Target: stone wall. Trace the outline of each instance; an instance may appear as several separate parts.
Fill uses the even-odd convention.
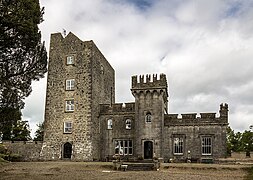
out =
[[[9,151],[14,154],[18,154],[21,155],[22,159],[20,160],[25,161],[36,161],[40,160],[40,153],[42,145],[42,143],[41,141],[33,142],[13,141],[15,142],[7,141],[3,141],[3,144],[7,147]]]

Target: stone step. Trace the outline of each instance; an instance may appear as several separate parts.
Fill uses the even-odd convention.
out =
[[[129,171],[150,171],[155,170],[154,166],[155,167],[154,163],[129,163],[125,162],[122,164],[124,168],[124,165],[128,165],[127,166],[126,170]]]

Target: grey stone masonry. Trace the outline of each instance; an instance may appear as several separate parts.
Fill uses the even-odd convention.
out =
[[[82,41],[70,32],[65,38],[59,33],[51,35],[48,72],[47,89],[45,112],[45,130],[44,141],[42,146],[41,155],[42,159],[47,160],[55,160],[64,158],[64,144],[70,143],[71,147],[66,150],[72,152],[65,152],[71,154],[71,159],[78,161],[89,161],[100,158],[99,147],[100,140],[99,135],[99,121],[98,117],[99,113],[99,103],[110,103],[114,102],[114,93],[115,89],[114,76],[114,70],[101,53],[93,42],[94,41]],[[71,122],[71,132],[65,133],[64,130],[64,122]],[[70,90],[66,89],[68,79],[74,79],[74,87]],[[73,110],[68,111],[66,101],[73,100]],[[68,65],[67,58],[71,56],[72,60]]]
[[[131,92],[134,97],[134,102],[122,103],[115,103],[115,74],[114,70],[106,59],[96,46],[93,41],[82,41],[70,32],[65,38],[59,33],[51,34],[48,71],[47,88],[45,110],[45,129],[44,140],[40,154],[41,159],[46,160],[52,160],[69,159],[75,161],[111,160],[115,156],[128,160],[135,159],[142,159],[149,160],[158,158],[168,161],[176,161],[187,162],[191,161],[204,162],[212,162],[221,157],[225,157],[226,147],[226,130],[228,123],[228,104],[220,104],[219,115],[213,112],[191,113],[179,115],[168,113],[168,100],[169,96],[167,79],[165,74],[143,75],[139,76],[132,76],[132,81]]]

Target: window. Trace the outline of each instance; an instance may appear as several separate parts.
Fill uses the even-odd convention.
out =
[[[74,64],[74,56],[72,54],[71,56],[67,56],[67,65],[70,65]]]
[[[107,129],[112,129],[112,119],[108,119],[110,120],[107,120]]]
[[[115,143],[115,154],[124,155],[132,155],[133,153],[133,147],[132,140],[116,140]]]
[[[147,112],[145,118],[146,123],[151,123],[152,117],[151,113],[149,112]]]
[[[73,90],[75,85],[75,80],[73,79],[68,79],[70,80],[66,80],[66,90]]]
[[[130,119],[126,119],[126,129],[131,129],[131,120]]]
[[[71,112],[74,111],[74,100],[67,100],[66,102],[66,106],[65,107],[67,112]]]
[[[64,133],[72,133],[72,122],[70,121],[66,122],[64,122]]]
[[[202,137],[202,155],[211,155],[212,153],[212,141],[211,137]]]
[[[184,138],[176,137],[173,139],[174,143],[173,142],[174,146],[173,148],[174,150],[174,154],[177,155],[183,155],[183,139]]]

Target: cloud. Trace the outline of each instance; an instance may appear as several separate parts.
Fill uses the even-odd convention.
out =
[[[253,98],[251,94],[253,81],[253,63],[252,59],[253,55],[253,5],[251,1],[228,0],[196,1],[174,0],[168,1],[164,0],[150,1],[142,0],[138,1],[126,0],[107,1],[97,0],[90,1],[86,0],[43,0],[40,5],[45,6],[45,20],[40,27],[48,48],[50,33],[61,32],[63,28],[74,33],[82,40],[93,40],[114,68],[116,73],[116,100],[122,102],[135,101],[130,91],[131,76],[150,73],[166,73],[169,82],[170,106],[170,112],[174,113],[193,112],[218,112],[219,104],[223,102],[229,103],[230,111],[230,124],[234,129],[242,131],[248,128],[252,124],[251,105]],[[30,118],[32,123],[40,121],[44,110],[44,96],[46,80],[43,80],[33,86],[34,90],[32,94],[26,101],[26,107],[23,113],[25,117]],[[37,85],[40,90],[35,90]]]

